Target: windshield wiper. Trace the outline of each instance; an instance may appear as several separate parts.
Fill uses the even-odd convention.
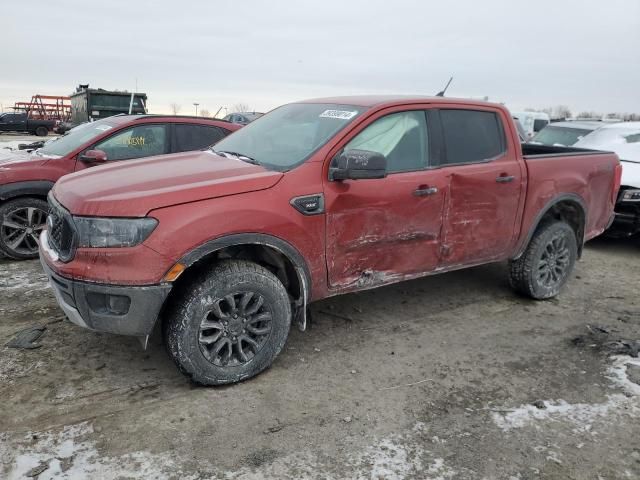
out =
[[[226,156],[230,155],[248,163],[256,165],[260,165],[260,163],[256,160],[246,155],[240,154],[242,153],[227,151],[219,151],[213,150],[214,153],[223,156],[228,157]]]

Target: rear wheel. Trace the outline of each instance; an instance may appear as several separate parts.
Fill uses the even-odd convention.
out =
[[[38,136],[47,136],[48,134],[48,128],[43,126],[40,126],[35,129],[35,134]]]
[[[229,260],[219,263],[210,271],[196,279],[182,294],[166,318],[165,331],[165,341],[170,355],[180,370],[198,384],[215,385],[237,382],[254,376],[270,366],[283,347],[289,332],[291,317],[290,302],[285,288],[275,275],[265,268],[252,262],[237,260]]]
[[[0,250],[8,257],[15,259],[23,259],[38,258],[39,236],[45,226],[48,213],[48,206],[45,201],[35,198],[18,198],[0,205]]]
[[[546,299],[556,296],[567,281],[574,267],[577,257],[577,242],[575,232],[567,223],[559,221],[545,223],[538,228],[522,256],[510,262],[510,283],[515,290],[534,299]]]

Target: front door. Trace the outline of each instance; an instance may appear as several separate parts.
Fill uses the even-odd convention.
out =
[[[133,127],[123,129],[106,138],[89,148],[93,150],[101,150],[106,153],[108,161],[116,161],[142,158],[156,155],[160,155],[169,153],[169,137],[166,124],[141,124]],[[76,170],[81,170],[89,166],[81,161],[76,161]]]
[[[439,258],[440,237],[446,180],[438,170],[429,170],[429,131],[424,110],[411,110],[377,115],[344,146],[345,150],[356,149],[375,151],[384,154],[387,159],[388,176],[383,179],[331,181],[325,180],[326,224],[326,252],[329,286],[335,289],[362,288],[391,282],[406,276],[431,270],[437,267]]]
[[[440,115],[446,154],[440,167],[441,171],[449,178],[449,192],[443,229],[441,264],[446,267],[454,267],[503,259],[509,252],[515,239],[515,226],[520,206],[523,184],[522,162],[518,158],[515,145],[505,133],[503,121],[498,111],[486,110],[442,109]]]

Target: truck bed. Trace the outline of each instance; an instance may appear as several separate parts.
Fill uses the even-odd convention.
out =
[[[610,152],[573,147],[553,146],[542,145],[527,143],[521,143],[522,153],[525,159],[530,160],[542,157],[565,156],[584,155],[610,153]]]

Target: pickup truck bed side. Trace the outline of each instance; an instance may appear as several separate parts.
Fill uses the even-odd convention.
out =
[[[602,233],[609,224],[614,201],[611,194],[615,181],[615,165],[611,160],[612,154],[607,152],[584,151],[574,151],[570,148],[554,147],[555,153],[550,153],[524,156],[529,178],[534,178],[535,182],[528,182],[520,237],[514,257],[521,254],[542,216],[555,206],[562,205],[567,206],[567,217],[581,233],[582,242],[586,241]],[[585,156],[590,158],[589,166],[585,168]],[[562,175],[557,174],[562,170]]]

